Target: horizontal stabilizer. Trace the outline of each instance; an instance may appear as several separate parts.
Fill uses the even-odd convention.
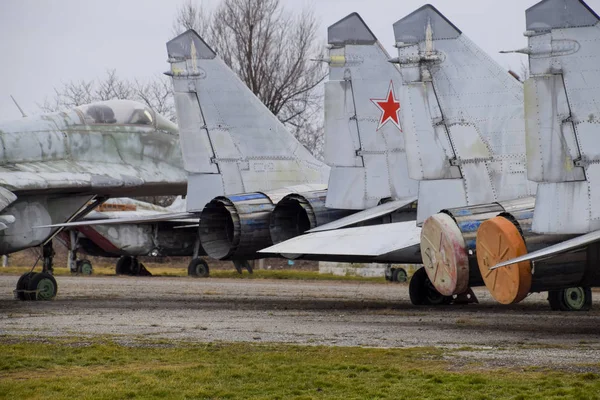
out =
[[[66,228],[83,226],[104,225],[134,224],[141,223],[166,222],[189,223],[197,223],[199,219],[198,216],[192,213],[184,212],[179,213],[163,213],[156,215],[137,217],[108,219],[88,220],[59,224],[39,226],[35,226],[35,228],[51,228],[62,227]]]
[[[579,249],[589,244],[600,240],[600,231],[596,231],[568,240],[562,242],[524,255],[498,264],[489,269],[491,270],[507,266],[525,261],[535,261],[550,258],[556,255]]]
[[[402,222],[330,231],[311,233],[288,240],[260,251],[260,253],[279,254],[291,254],[360,257],[376,257],[419,244],[421,229],[415,225],[414,221]]]
[[[306,232],[311,233],[332,230],[342,228],[389,214],[412,203],[417,200],[417,196],[410,198],[397,200],[376,206],[337,220],[333,222],[323,225]]]

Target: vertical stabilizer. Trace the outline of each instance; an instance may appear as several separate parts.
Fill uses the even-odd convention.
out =
[[[398,68],[388,62],[390,57],[358,14],[353,13],[328,28],[329,56],[326,60],[329,65],[329,80],[325,85],[325,160],[332,167],[326,203],[328,207],[344,209],[363,209],[377,205],[384,198],[407,198],[417,195],[417,182],[408,178],[405,147],[400,118],[399,92],[401,83]]]
[[[525,109],[527,132],[528,177],[539,184],[533,226],[534,231],[553,233],[582,233],[600,228],[600,18],[583,0],[545,0],[529,8],[526,13],[528,48],[520,50],[529,55],[530,77],[525,86]]]
[[[195,31],[189,30],[167,43],[167,48],[174,88],[175,103],[178,117],[184,165],[189,174],[187,205],[188,211],[200,211],[207,202],[218,195],[269,190],[300,184],[326,182],[330,169],[311,155],[201,38]]]
[[[425,5],[393,25],[400,68],[403,81],[401,92],[401,113],[406,140],[410,178],[420,180],[419,198],[427,197],[427,202],[419,201],[418,222],[443,208],[494,202],[500,200],[520,198],[531,195],[535,186],[526,179],[526,166],[522,84],[489,57],[433,6]]]

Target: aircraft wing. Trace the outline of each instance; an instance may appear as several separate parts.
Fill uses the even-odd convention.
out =
[[[549,258],[556,255],[579,249],[589,244],[600,240],[600,230],[599,230],[568,240],[556,244],[530,253],[524,255],[519,257],[502,262],[492,267],[491,270],[525,261],[534,261]]]
[[[376,259],[387,254],[398,253],[399,250],[405,249],[419,244],[421,228],[417,227],[414,221],[384,224],[363,227],[324,231],[305,234],[267,248],[260,251],[262,253],[291,255],[292,254],[329,257],[330,256],[365,257]]]
[[[370,220],[391,213],[412,203],[417,200],[416,196],[408,198],[401,199],[379,205],[359,212],[307,231],[308,233],[312,233],[338,229],[351,225]]]
[[[67,228],[72,227],[102,225],[136,224],[143,223],[166,222],[189,223],[198,223],[199,217],[193,213],[182,212],[180,213],[160,213],[153,215],[148,215],[125,218],[112,218],[85,220],[67,223],[39,226],[34,227],[37,228],[46,228],[63,227]]]

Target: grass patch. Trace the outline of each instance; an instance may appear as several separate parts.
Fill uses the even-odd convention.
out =
[[[350,276],[339,276],[331,274],[321,274],[316,271],[310,271],[289,269],[283,270],[255,270],[253,274],[249,274],[245,270],[242,274],[238,274],[233,268],[230,270],[210,270],[210,278],[247,279],[273,279],[296,280],[319,280],[330,281],[334,280],[351,281],[358,281],[376,283],[386,283],[385,279],[381,277],[372,278],[368,277]],[[154,276],[171,277],[183,277],[187,276],[187,268],[158,266],[160,267],[148,267]],[[20,275],[30,270],[30,267],[15,267],[0,268],[0,275]],[[115,276],[114,267],[99,266],[94,268],[94,276]],[[57,276],[70,276],[72,272],[67,268],[55,268],[53,273]]]
[[[492,371],[472,370],[450,371],[451,365],[443,359],[443,350],[428,348],[400,349],[377,349],[273,345],[233,344],[193,344],[144,342],[126,346],[110,340],[95,340],[85,343],[57,340],[49,343],[25,342],[0,344],[0,398],[58,399],[79,398],[110,399],[144,398],[155,399],[223,399],[227,398],[262,399],[378,399],[440,398],[449,399],[499,399],[598,398],[600,391],[600,376],[591,373],[579,374],[546,371],[498,370]]]

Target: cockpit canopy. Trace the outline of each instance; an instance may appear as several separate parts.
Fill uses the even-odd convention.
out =
[[[109,100],[80,106],[75,108],[85,125],[105,125],[109,124],[120,125],[131,125],[152,127],[173,134],[177,134],[178,130],[175,124],[142,103],[130,100]]]

